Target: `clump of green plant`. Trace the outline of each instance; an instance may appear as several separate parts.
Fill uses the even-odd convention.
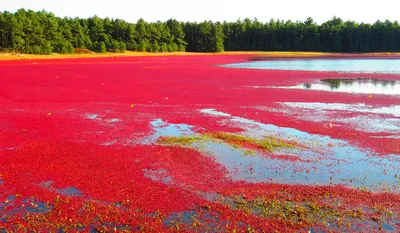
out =
[[[207,135],[213,138],[222,140],[226,142],[230,142],[234,143],[235,142],[252,143],[256,143],[257,140],[253,138],[244,136],[239,134],[230,133],[224,132],[220,132],[216,133],[212,133]]]
[[[253,150],[249,150],[249,148],[256,149],[263,151],[273,152],[277,150],[284,149],[292,149],[296,148],[295,142],[286,141],[270,136],[259,139],[232,133],[222,132],[217,133],[210,133],[202,135],[189,136],[171,137],[162,137],[157,140],[157,143],[167,145],[192,146],[194,143],[210,141],[222,141],[228,144],[240,149],[244,149],[244,155],[251,156],[256,154]]]
[[[299,224],[304,226],[323,225],[321,226],[335,227],[338,229],[351,229],[354,224],[375,222],[381,225],[394,219],[395,215],[392,211],[383,206],[378,205],[370,206],[365,206],[361,205],[357,206],[339,199],[332,199],[330,195],[325,195],[325,199],[329,200],[329,202],[312,198],[306,198],[297,200],[289,196],[282,198],[273,197],[273,198],[261,195],[257,196],[252,199],[249,199],[241,195],[235,195],[228,197],[222,197],[218,202],[236,211],[241,211],[253,215],[267,219],[283,220],[293,224]]]
[[[262,140],[260,140],[257,144],[261,149],[270,151],[271,152],[272,152],[279,149],[292,149],[296,148],[295,144],[293,142],[289,142],[272,137],[267,137]]]
[[[203,136],[182,136],[178,137],[162,137],[157,140],[157,143],[162,144],[169,145],[173,145],[190,146],[197,142],[207,140],[207,137]]]
[[[242,147],[246,145],[246,144],[251,147],[255,147],[256,148],[264,151],[273,152],[280,149],[292,149],[296,148],[295,143],[282,140],[271,136],[260,139],[253,138],[237,134],[222,132],[221,132],[213,134],[209,134],[209,138],[210,137],[221,140],[227,143],[237,146]]]
[[[243,152],[243,155],[246,156],[252,156],[256,155],[256,152],[252,150],[245,149]]]
[[[345,226],[350,227],[352,221],[357,220],[361,221],[365,219],[365,214],[361,208],[348,209],[338,208],[330,205],[307,201],[299,203],[292,201],[275,199],[271,200],[261,197],[251,200],[247,200],[240,197],[234,197],[234,199],[224,200],[224,204],[229,206],[235,210],[242,211],[259,216],[264,218],[271,219],[283,220],[294,223],[303,225],[324,224],[322,225],[335,224],[338,226]]]

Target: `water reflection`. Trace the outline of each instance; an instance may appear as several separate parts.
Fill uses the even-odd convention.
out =
[[[384,80],[368,78],[361,78],[357,79],[324,79],[317,83],[313,84],[309,83],[303,84],[296,86],[297,88],[306,89],[325,91],[338,92],[355,93],[366,94],[372,94],[395,95],[400,95],[400,81],[388,80]]]
[[[289,184],[300,184],[313,185],[317,183],[322,185],[341,184],[351,187],[366,187],[373,191],[385,191],[400,192],[400,188],[394,176],[400,172],[400,160],[397,155],[390,155],[383,157],[373,157],[366,151],[352,146],[345,141],[331,138],[327,136],[310,134],[293,128],[286,128],[270,124],[266,124],[241,117],[233,116],[228,113],[217,111],[213,109],[202,109],[201,113],[212,116],[228,118],[230,123],[245,130],[245,134],[254,138],[262,138],[266,136],[272,136],[282,139],[294,140],[307,148],[280,151],[274,152],[274,156],[270,156],[256,152],[253,156],[246,155],[244,150],[219,141],[204,140],[193,143],[190,147],[213,157],[228,170],[231,178],[236,181],[259,182],[273,182]],[[175,124],[170,124],[159,119],[152,123],[156,134],[152,136],[157,139],[160,132],[157,128],[158,124],[167,129],[177,129]],[[197,135],[192,131],[190,135],[186,130],[182,133],[177,134],[175,130],[165,130],[161,136],[170,136]],[[185,125],[185,129],[190,129],[192,126],[179,123],[179,127]],[[159,172],[157,179],[164,178],[163,174]],[[284,159],[289,157],[294,159]]]

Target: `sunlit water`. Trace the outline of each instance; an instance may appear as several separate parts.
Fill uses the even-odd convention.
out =
[[[391,95],[400,96],[400,81],[388,80],[373,79],[369,78],[347,79],[324,79],[317,81],[313,83],[304,83],[293,86],[251,86],[254,88],[271,88],[294,89],[314,90],[318,91],[339,92],[344,93],[367,94],[387,95]]]
[[[327,136],[310,134],[296,129],[281,127],[270,124],[266,124],[220,112],[213,109],[202,109],[202,113],[211,116],[225,118],[230,123],[245,129],[247,134],[255,137],[272,136],[284,139],[291,139],[308,146],[307,150],[300,149],[277,152],[277,157],[273,158],[260,154],[253,156],[246,156],[244,151],[221,142],[199,142],[192,147],[216,158],[218,162],[227,168],[233,180],[243,180],[251,182],[266,182],[294,184],[307,184],[311,185],[318,184],[324,185],[335,184],[342,184],[352,187],[366,187],[375,191],[389,190],[398,193],[398,181],[394,176],[400,172],[400,158],[395,155],[389,155],[385,157],[378,157],[370,156],[368,152],[352,146],[344,141],[331,138]],[[190,130],[191,126],[182,124],[169,124],[158,119],[150,123],[155,131],[153,138],[165,136],[172,136],[195,135],[196,133]],[[290,161],[283,159],[279,159],[279,153],[283,156],[288,155],[299,157],[299,161]]]
[[[276,102],[277,106],[276,108],[266,108],[262,106],[253,107],[258,111],[267,111],[279,113],[297,119],[306,121],[322,123],[329,127],[329,122],[333,127],[346,125],[349,127],[361,132],[376,133],[381,133],[384,135],[371,136],[371,138],[389,138],[396,139],[400,138],[400,105],[392,105],[383,107],[364,104],[325,103],[319,102]],[[341,117],[337,117],[339,112]]]
[[[345,72],[368,73],[400,73],[400,60],[396,59],[308,59],[306,60],[284,60],[262,61],[257,61],[224,65],[224,67],[237,68],[259,69],[272,70],[288,70],[311,71],[324,71]]]

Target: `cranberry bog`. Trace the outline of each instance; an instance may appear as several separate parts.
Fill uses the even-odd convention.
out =
[[[221,66],[227,64],[246,62],[257,55],[212,55],[208,56],[173,56],[7,61],[0,61],[0,232],[133,232],[400,232],[400,97],[393,87],[391,96],[384,93],[353,93],[337,91],[327,91],[318,85],[337,84],[338,79],[350,82],[365,77],[370,81],[391,83],[382,85],[397,85],[400,75],[373,73],[362,75],[355,73],[240,69]],[[317,88],[310,88],[310,83],[318,83]]]

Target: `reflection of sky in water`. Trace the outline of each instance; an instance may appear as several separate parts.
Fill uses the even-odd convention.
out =
[[[27,214],[25,213],[42,214],[47,213],[47,212],[52,210],[53,207],[44,202],[32,197],[23,200],[21,205],[18,202],[17,206],[15,202],[17,198],[17,196],[15,195],[11,195],[7,197],[5,201],[0,203],[0,211],[2,214],[0,217],[0,223],[5,222],[7,222],[8,218],[18,215],[22,213]],[[0,232],[8,232],[6,231],[1,231],[1,229],[0,228]]]
[[[66,188],[62,189],[63,188],[55,188],[53,187],[54,183],[54,181],[47,181],[45,182],[41,182],[40,185],[42,187],[49,190],[57,192],[59,194],[72,197],[78,197],[83,196],[83,193],[78,189],[74,187],[70,186]]]
[[[166,136],[179,136],[190,135],[194,132],[190,129],[194,127],[184,124],[170,124],[160,119],[156,119],[150,123],[155,133],[151,138],[150,140],[151,142],[155,142],[159,137]]]
[[[283,60],[263,61],[259,61],[240,63],[224,65],[224,67],[233,68],[263,69],[268,70],[290,70],[313,71],[323,71],[344,72],[367,73],[400,73],[400,60],[392,59],[309,59],[305,60]]]
[[[393,135],[389,136],[383,136],[386,138],[400,138],[400,117],[390,117],[390,115],[383,116],[379,114],[375,114],[371,113],[367,114],[347,115],[346,112],[352,113],[351,109],[348,108],[344,110],[332,110],[328,104],[323,104],[328,108],[321,108],[315,107],[314,109],[309,107],[302,108],[296,102],[294,106],[286,105],[291,102],[287,102],[285,103],[278,103],[283,107],[275,108],[270,108],[266,109],[265,107],[259,106],[254,107],[256,110],[274,112],[287,115],[301,120],[324,123],[329,127],[329,123],[333,123],[333,126],[336,126],[344,124],[349,124],[359,131],[372,133],[399,134],[398,136]],[[341,117],[337,117],[337,111],[343,111]]]
[[[337,184],[343,184],[353,187],[367,187],[373,190],[380,190],[386,188],[392,191],[398,191],[398,184],[394,174],[400,174],[400,157],[393,155],[382,157],[372,157],[367,152],[354,147],[343,141],[324,136],[311,134],[291,128],[279,127],[275,125],[262,123],[209,109],[202,109],[201,113],[217,117],[223,116],[231,124],[241,127],[246,130],[246,134],[257,137],[274,136],[284,139],[294,140],[308,147],[307,149],[288,150],[277,152],[273,158],[260,154],[249,156],[242,150],[220,142],[197,142],[193,147],[215,157],[217,161],[227,168],[233,180],[244,180],[252,182],[270,182],[294,184],[308,184],[313,185],[317,183],[322,185]],[[279,158],[279,155],[298,157],[299,160],[292,161]],[[187,131],[183,129],[183,133],[178,133],[171,131],[175,135],[169,135],[166,130],[164,136],[182,136]],[[185,129],[191,127],[186,125]]]
[[[143,172],[145,177],[153,180],[154,181],[160,181],[165,184],[169,184],[167,185],[173,184],[173,182],[172,178],[168,175],[168,171],[163,169],[156,170],[150,169],[144,169],[142,170]]]
[[[384,107],[375,107],[370,105],[362,104],[325,103],[313,102],[277,102],[281,106],[277,108],[269,108],[267,111],[282,113],[298,119],[315,122],[338,123],[339,125],[344,124],[349,124],[359,131],[366,132],[392,134],[391,138],[396,138],[394,134],[400,135],[400,105],[396,105]],[[266,111],[261,107],[255,107],[259,110]],[[337,117],[338,111],[341,115],[341,117]],[[351,113],[350,116],[345,113]],[[357,112],[357,116],[353,114]]]
[[[278,102],[278,104],[288,107],[306,109],[322,111],[343,111],[363,113],[379,114],[383,114],[392,115],[396,117],[400,117],[400,105],[395,105],[384,107],[374,107],[370,105],[362,104],[355,104],[333,103],[309,102]]]
[[[84,116],[88,119],[94,120],[98,118],[100,116],[97,114],[87,114]]]
[[[209,212],[203,212],[200,216],[197,211],[189,210],[187,211],[177,212],[173,213],[170,215],[165,217],[162,222],[164,226],[168,227],[172,227],[173,226],[177,223],[185,225],[189,225],[189,226],[193,224],[194,219],[203,223],[196,227],[196,232],[209,232],[211,228],[212,229],[218,229],[216,224],[220,225],[225,226],[223,225],[228,225],[230,221],[217,218],[218,214],[217,213],[213,213],[213,215],[209,214],[207,213]]]

